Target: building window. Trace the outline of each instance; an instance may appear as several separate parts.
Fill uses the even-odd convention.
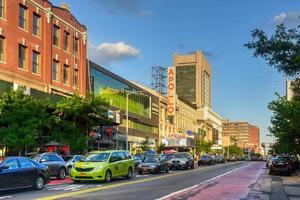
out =
[[[65,51],[69,51],[69,43],[70,33],[69,33],[65,31],[64,34],[64,49]]]
[[[35,51],[33,51],[32,56],[32,72],[38,74],[40,73],[40,53]]]
[[[59,62],[55,60],[53,60],[52,75],[52,79],[56,81],[59,81]]]
[[[63,76],[63,80],[64,84],[67,84],[68,86],[69,82],[69,72],[70,74],[69,70],[69,66],[68,65],[64,65]]]
[[[27,27],[26,21],[27,19],[27,8],[22,5],[20,5],[19,8],[19,27],[23,29],[26,29]]]
[[[18,53],[19,64],[19,68],[25,69],[27,68],[26,64],[27,52],[27,47],[23,46],[24,45],[19,44]]]
[[[53,45],[58,46],[59,46],[59,27],[58,27],[54,25],[53,28]]]
[[[79,39],[78,38],[74,38],[74,54],[77,58],[78,56],[78,51]]]
[[[33,16],[33,34],[37,36],[40,36],[40,16],[38,14],[34,13]]]
[[[0,18],[4,18],[5,16],[5,0],[0,0]]]
[[[0,61],[4,62],[5,60],[5,38],[0,36]]]
[[[77,88],[78,88],[78,84],[79,74],[78,69],[74,69],[74,79],[73,77],[74,83],[74,87]]]

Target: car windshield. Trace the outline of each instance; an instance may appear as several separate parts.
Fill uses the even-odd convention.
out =
[[[32,160],[37,161],[40,159],[41,155],[39,154],[37,155],[36,155],[31,158]]]
[[[165,157],[168,159],[172,158],[174,155],[175,154],[165,154]]]
[[[144,161],[146,163],[159,163],[159,160],[156,158],[149,158]]]
[[[187,154],[175,154],[174,158],[186,158],[187,156]]]
[[[108,160],[110,153],[93,153],[89,154],[83,158],[83,161],[86,162],[106,162]]]

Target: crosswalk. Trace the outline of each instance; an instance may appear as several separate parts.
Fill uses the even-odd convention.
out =
[[[69,185],[64,185],[50,186],[46,187],[47,190],[52,191],[77,191],[85,188],[86,187],[88,186],[86,185],[78,185],[73,184]]]

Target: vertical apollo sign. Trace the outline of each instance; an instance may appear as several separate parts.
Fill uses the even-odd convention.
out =
[[[167,115],[170,116],[174,117],[175,116],[176,106],[175,102],[176,86],[176,81],[175,77],[176,77],[175,67],[169,67],[168,70],[168,90],[167,107]]]

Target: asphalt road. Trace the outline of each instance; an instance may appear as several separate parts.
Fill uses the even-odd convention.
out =
[[[193,186],[196,184],[203,183],[228,173],[235,173],[234,171],[254,163],[246,162],[233,162],[235,163],[218,164],[214,166],[197,167],[193,170],[180,170],[172,171],[167,174],[151,175],[153,174],[143,175],[136,175],[135,179],[129,180],[123,179],[115,180],[111,183],[108,184],[104,183],[83,183],[75,184],[71,183],[56,185],[46,186],[44,190],[40,191],[24,190],[6,192],[6,193],[0,195],[0,199],[10,200],[19,199],[23,200],[42,199],[48,200],[53,199],[91,199],[116,200],[120,199],[125,200],[139,200],[157,199]]]

